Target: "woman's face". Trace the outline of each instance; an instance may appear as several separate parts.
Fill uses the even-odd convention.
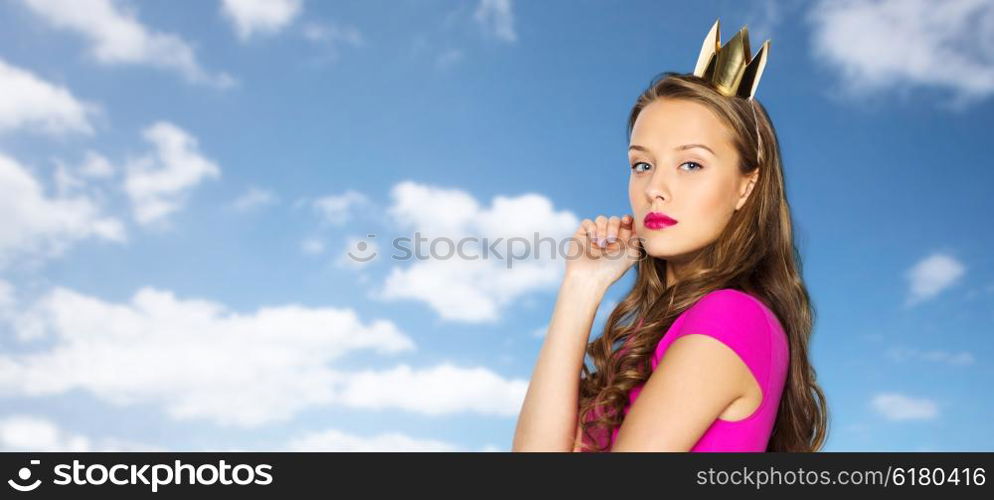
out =
[[[684,262],[716,239],[735,211],[744,205],[758,175],[758,168],[747,176],[740,173],[738,153],[733,144],[733,132],[705,106],[694,101],[664,98],[655,100],[642,110],[633,127],[628,155],[631,168],[629,194],[636,230],[648,255],[678,263]],[[666,216],[676,221],[671,225]],[[662,215],[655,218],[649,212]]]

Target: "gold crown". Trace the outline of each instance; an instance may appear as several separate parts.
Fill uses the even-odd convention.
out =
[[[753,58],[750,54],[750,47],[747,27],[743,26],[727,44],[721,47],[720,38],[719,22],[717,19],[705,39],[693,74],[711,82],[721,94],[731,97],[736,96],[748,99],[753,99],[765,66],[771,40],[766,40]]]

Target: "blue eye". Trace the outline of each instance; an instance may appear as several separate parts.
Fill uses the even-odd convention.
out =
[[[699,170],[703,168],[703,166],[698,163],[691,161],[681,164],[681,168],[684,165],[695,165],[698,167],[691,170]]]
[[[632,171],[639,173],[644,172],[644,170],[639,170],[639,165],[644,165],[649,166],[649,164],[645,162],[637,162],[631,167]]]

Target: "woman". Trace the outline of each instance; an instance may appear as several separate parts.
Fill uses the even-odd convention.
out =
[[[817,451],[824,443],[828,425],[826,402],[808,358],[808,341],[813,325],[813,309],[800,273],[800,261],[794,243],[777,136],[766,110],[753,97],[765,64],[769,41],[754,58],[750,57],[745,27],[722,48],[716,22],[707,38],[694,74],[663,73],[638,99],[628,120],[630,180],[628,192],[633,216],[586,218],[573,236],[564,277],[547,333],[521,410],[512,448],[516,451]],[[606,289],[634,265],[638,271],[634,286],[608,317],[603,334],[588,344],[592,320]],[[593,373],[584,362],[585,353],[594,363]]]

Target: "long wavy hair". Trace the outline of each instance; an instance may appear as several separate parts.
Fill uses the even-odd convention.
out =
[[[757,297],[775,313],[789,338],[790,358],[787,377],[767,451],[819,451],[827,436],[828,420],[826,401],[808,357],[808,348],[815,312],[801,275],[801,258],[793,240],[792,222],[786,194],[779,143],[770,117],[759,101],[721,95],[709,82],[693,75],[668,72],[657,75],[637,100],[628,118],[627,131],[629,139],[639,113],[655,99],[684,99],[705,105],[732,129],[743,175],[761,168],[755,187],[744,205],[736,211],[717,239],[695,255],[689,274],[671,286],[666,282],[666,261],[641,251],[634,286],[608,317],[602,334],[587,345],[586,352],[596,369],[592,373],[585,362],[582,368],[579,395],[579,422],[582,428],[580,451],[608,451],[613,430],[620,426],[631,388],[645,383],[651,373],[651,358],[658,343],[677,317],[707,293],[722,288],[738,289]]]

